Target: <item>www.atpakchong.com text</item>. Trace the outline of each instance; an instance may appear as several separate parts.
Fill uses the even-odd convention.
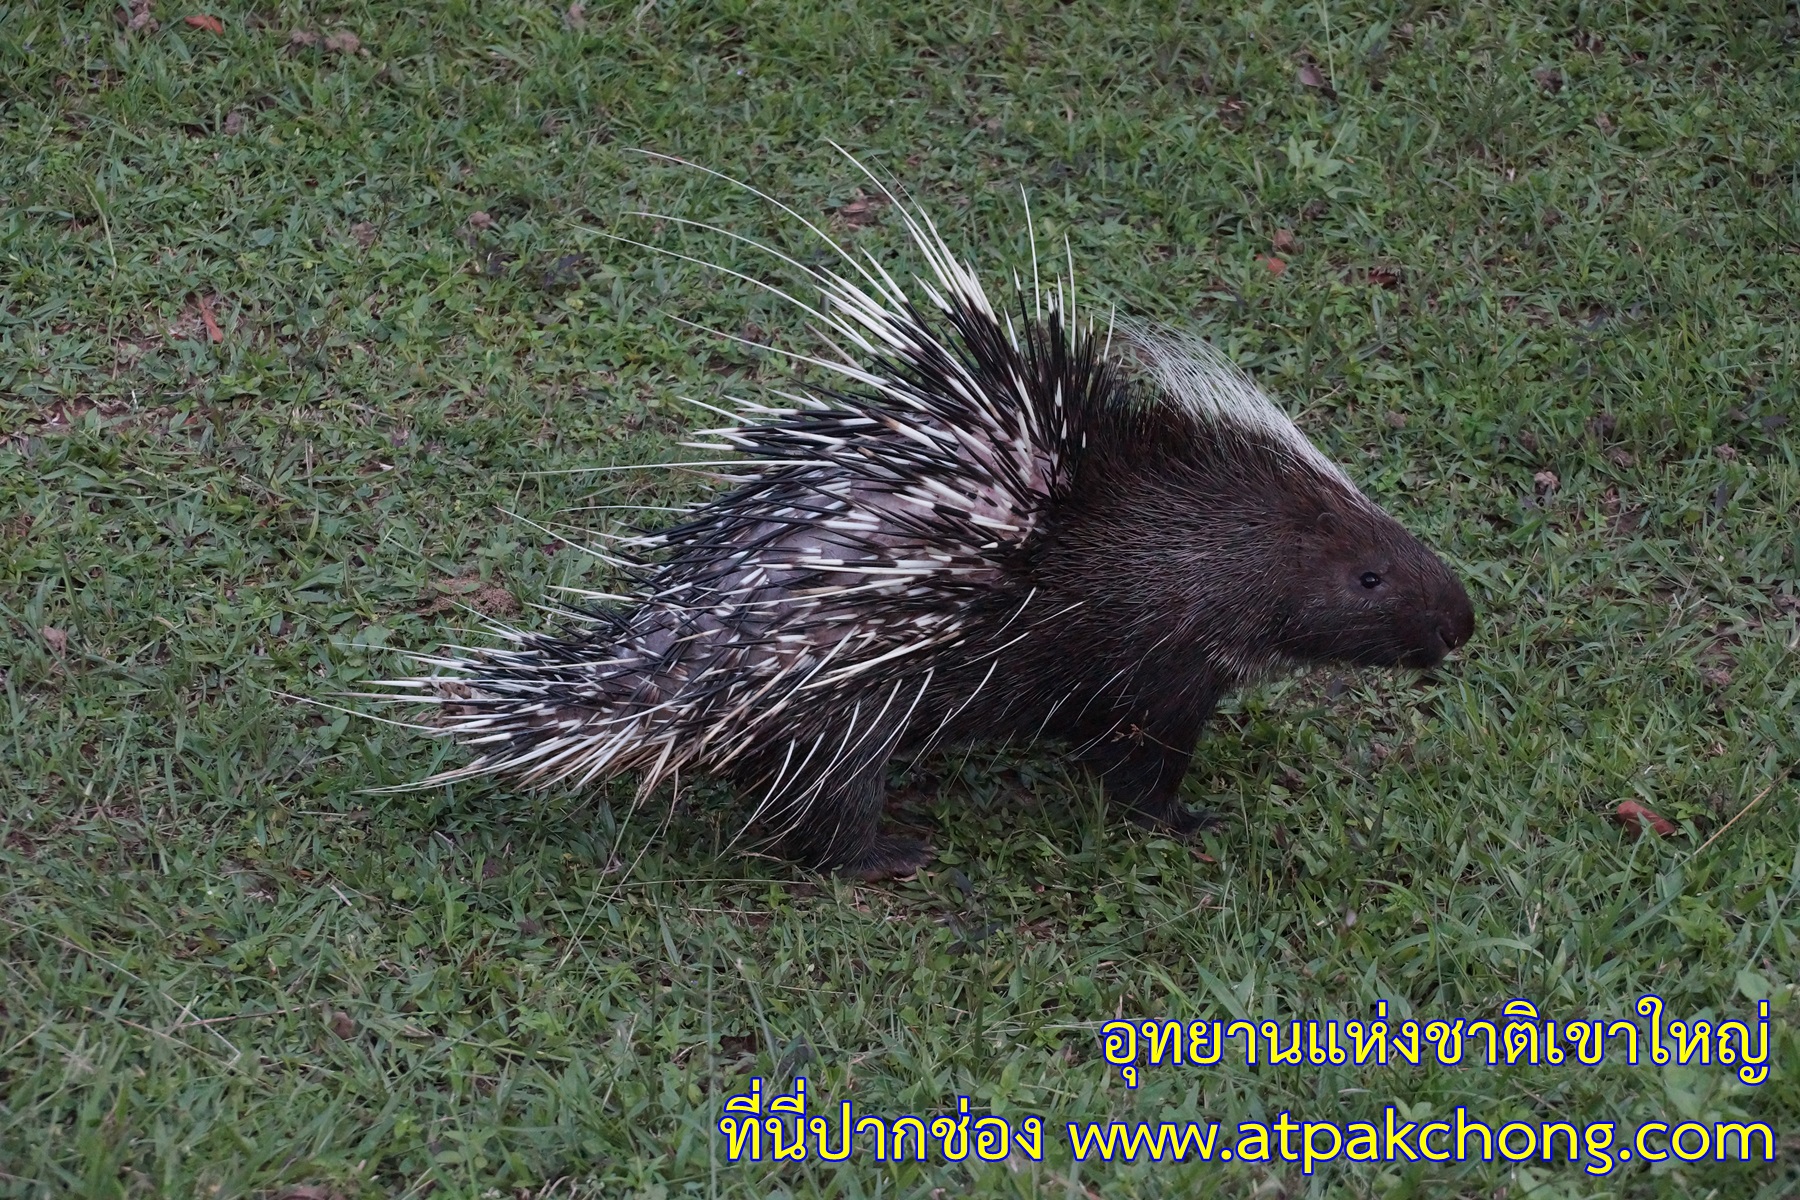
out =
[[[1513,1121],[1496,1126],[1471,1118],[1462,1106],[1447,1120],[1407,1119],[1391,1104],[1378,1122],[1299,1121],[1284,1111],[1272,1122],[1241,1122],[1228,1129],[1216,1122],[1071,1122],[1064,1124],[1070,1156],[1083,1162],[1298,1162],[1306,1175],[1328,1162],[1511,1161],[1580,1164],[1587,1173],[1602,1177],[1634,1158],[1650,1161],[1774,1161],[1777,1143],[1772,1128],[1764,1122],[1648,1122],[1632,1130],[1610,1122],[1585,1123]],[[1001,1161],[1011,1157],[1043,1161],[1046,1125],[1038,1115],[1011,1119],[970,1113],[968,1097],[957,1097],[957,1114],[933,1117],[857,1115],[852,1101],[841,1101],[831,1116],[804,1114],[804,1079],[796,1081],[797,1092],[771,1097],[770,1105],[791,1102],[779,1112],[758,1113],[745,1102],[761,1098],[758,1078],[751,1093],[730,1098],[742,1105],[718,1122],[730,1161],[845,1161],[853,1157],[885,1161]]]

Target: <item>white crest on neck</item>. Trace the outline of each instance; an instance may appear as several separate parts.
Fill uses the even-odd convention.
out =
[[[1167,401],[1188,411],[1208,422],[1235,426],[1272,443],[1360,496],[1360,492],[1341,468],[1317,449],[1284,411],[1241,370],[1200,337],[1164,326],[1122,319],[1118,322],[1123,359],[1145,371]]]

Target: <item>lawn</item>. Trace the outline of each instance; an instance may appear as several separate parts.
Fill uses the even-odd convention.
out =
[[[172,3],[0,4],[0,883],[0,1196],[407,1197],[741,1196],[1782,1197],[1800,1193],[1800,808],[1795,796],[1800,594],[1800,10],[1774,1],[1303,5],[631,3]],[[792,220],[714,177],[632,152],[663,151],[749,181],[895,269],[918,270],[898,219],[827,141],[906,184],[992,284],[1030,267],[1022,188],[1045,259],[1074,264],[1084,301],[1191,325],[1257,375],[1324,450],[1465,576],[1479,612],[1475,640],[1436,673],[1322,672],[1248,690],[1221,712],[1185,789],[1222,818],[1193,845],[1120,828],[1090,783],[1047,753],[979,748],[897,768],[895,821],[930,832],[938,861],[911,881],[856,887],[730,850],[738,809],[714,786],[631,811],[628,792],[528,794],[494,783],[379,793],[463,760],[350,694],[492,618],[531,624],[549,587],[605,584],[605,569],[561,540],[697,494],[691,473],[581,469],[663,461],[707,414],[681,402],[782,386],[782,361],[701,329],[803,347],[805,318],[750,284],[656,249],[782,279],[737,242],[638,209],[821,251]],[[1751,1019],[1769,1001],[1770,1071],[1759,1087],[1716,1065],[1287,1065],[1145,1066],[1134,1090],[1103,1057],[1100,1023],[1124,1018],[1237,1019],[1494,1019],[1516,997],[1558,1020],[1629,1017],[1649,992],[1676,1018]],[[1775,1162],[1349,1161],[1075,1162],[1061,1129],[1077,1120],[1431,1121],[1461,1108],[1483,1122],[1766,1122],[1779,1138]],[[1043,1160],[733,1164],[716,1129],[725,1096],[805,1076],[812,1101],[873,1113],[1042,1115]],[[1665,832],[1616,819],[1626,800],[1662,816]]]

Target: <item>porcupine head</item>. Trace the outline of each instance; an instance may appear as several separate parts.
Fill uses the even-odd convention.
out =
[[[865,879],[908,872],[929,858],[921,842],[884,833],[879,822],[889,758],[984,740],[1048,741],[1094,772],[1117,807],[1139,822],[1182,829],[1193,823],[1178,794],[1200,731],[1224,692],[1273,669],[1321,662],[1430,668],[1470,636],[1474,616],[1465,589],[1434,554],[1362,494],[1254,384],[1198,340],[1141,324],[1093,325],[1075,317],[1072,280],[1042,289],[1036,272],[998,309],[924,215],[889,197],[929,269],[909,293],[879,263],[836,251],[840,266],[826,271],[752,242],[808,277],[819,298],[799,303],[825,335],[827,350],[807,359],[839,382],[742,402],[705,447],[733,455],[731,490],[697,506],[675,527],[632,541],[632,594],[554,634],[512,633],[516,647],[430,660],[440,673],[397,683],[444,707],[441,731],[478,749],[475,760],[441,779],[497,772],[531,783],[583,785],[636,771],[642,793],[679,771],[709,772],[735,784],[756,827],[797,860]]]

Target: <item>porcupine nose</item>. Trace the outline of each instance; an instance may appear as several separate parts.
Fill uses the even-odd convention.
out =
[[[1451,580],[1451,593],[1438,612],[1438,633],[1448,651],[1466,643],[1472,635],[1474,626],[1474,616],[1471,602],[1466,591],[1459,581]]]

